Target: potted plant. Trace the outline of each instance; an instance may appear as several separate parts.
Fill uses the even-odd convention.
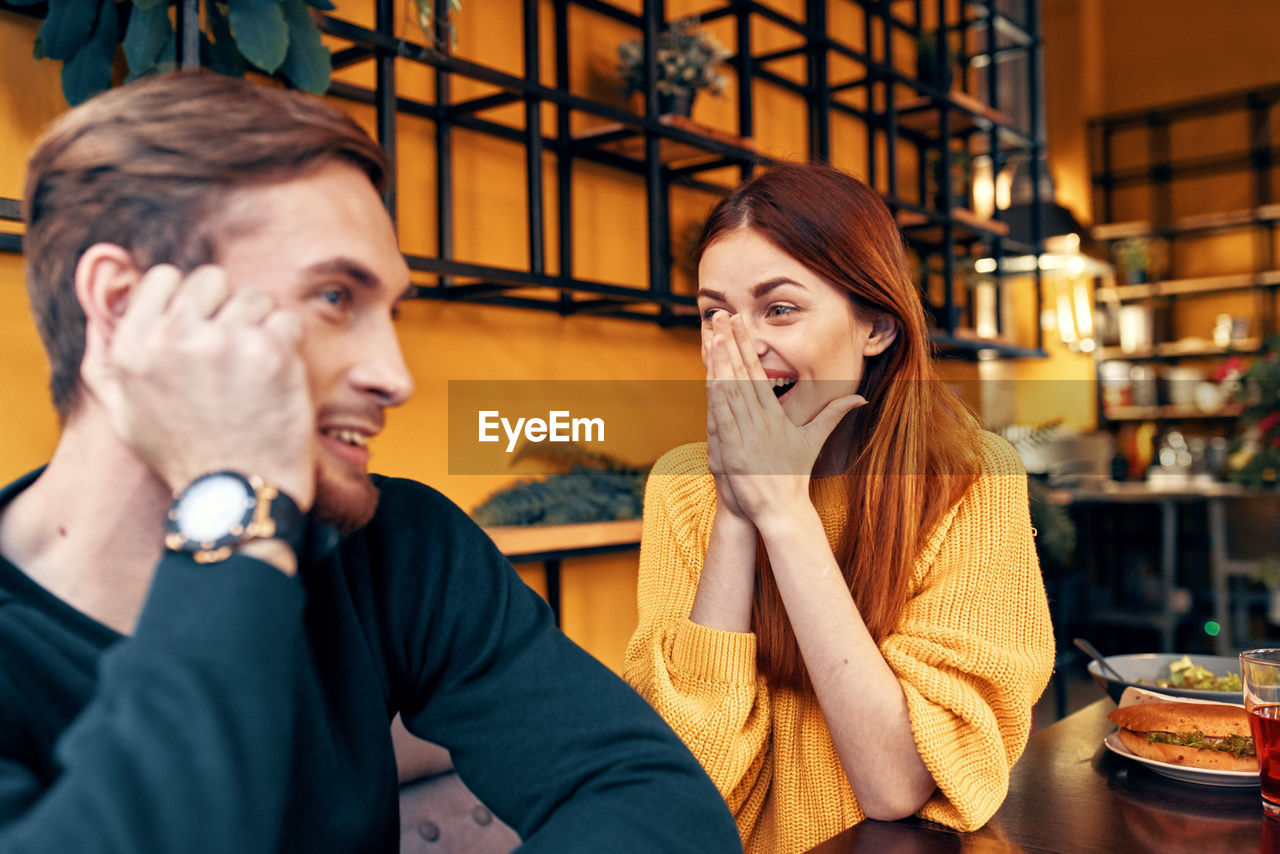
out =
[[[919,82],[926,84],[944,93],[949,92],[954,81],[956,68],[963,49],[962,34],[953,30],[945,30],[945,38],[941,37],[937,29],[922,32],[917,46],[916,63],[916,75]]]
[[[438,44],[441,30],[447,32],[451,43],[456,45],[457,35],[453,21],[454,16],[461,11],[461,0],[414,0],[418,25],[425,35],[434,43]],[[437,5],[443,5],[441,9],[437,10]]]
[[[1153,272],[1154,264],[1154,245],[1149,239],[1136,236],[1126,238],[1115,244],[1112,250],[1118,268],[1122,271],[1126,284],[1137,284],[1147,281],[1147,276]]]
[[[660,114],[690,115],[694,96],[702,88],[719,95],[723,90],[726,79],[716,69],[731,53],[702,28],[697,18],[684,18],[671,23],[659,33],[655,47],[655,56],[657,76],[656,85]],[[644,46],[641,40],[627,40],[618,45],[619,61],[618,70],[623,82],[624,94],[645,90]]]
[[[936,209],[945,210],[944,187],[949,185],[951,194],[951,207],[972,207],[971,190],[973,182],[973,157],[967,150],[953,149],[949,154],[949,173],[943,170],[942,152],[930,148],[926,154],[927,172],[927,190]]]
[[[1250,580],[1264,587],[1268,593],[1267,621],[1274,625],[1280,625],[1280,555],[1269,554],[1263,557],[1258,563],[1254,571],[1250,576]]]
[[[1267,337],[1263,351],[1239,377],[1232,400],[1245,406],[1227,464],[1229,479],[1249,486],[1275,488],[1280,485],[1280,332]]]

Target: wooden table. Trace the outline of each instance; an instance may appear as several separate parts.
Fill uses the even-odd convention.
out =
[[[561,621],[561,563],[563,559],[638,550],[641,538],[642,520],[628,520],[561,525],[497,526],[485,528],[485,532],[512,563],[542,563],[546,588],[546,596],[558,627]]]
[[[1139,764],[1114,755],[1102,745],[1103,737],[1115,727],[1104,716],[1116,706],[1105,698],[1032,735],[1026,751],[1013,770],[1008,798],[990,822],[975,833],[959,833],[934,823],[913,819],[897,822],[865,821],[811,850],[808,854],[852,854],[856,852],[920,853],[973,851],[993,854],[1000,852],[1095,852],[1185,854],[1280,852],[1280,822],[1264,821],[1258,788],[1221,788],[1181,783],[1156,774]]]

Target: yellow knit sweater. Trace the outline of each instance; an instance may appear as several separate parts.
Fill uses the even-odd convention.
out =
[[[1026,745],[1034,705],[1047,683],[1055,659],[1052,629],[1029,521],[1026,476],[1013,448],[993,434],[983,433],[983,473],[933,531],[916,562],[910,599],[896,628],[879,647],[904,689],[916,746],[939,788],[918,815],[965,831],[982,826],[998,808],[1007,792],[1009,770]],[[703,443],[676,448],[657,462],[647,486],[638,594],[639,626],[627,649],[625,678],[659,711],[700,760],[734,812],[747,854],[797,854],[864,819],[839,761],[814,695],[770,687],[756,669],[754,635],[707,628],[689,620],[715,510],[715,493]],[[844,481],[837,477],[814,480],[814,501],[832,545],[847,519]]]

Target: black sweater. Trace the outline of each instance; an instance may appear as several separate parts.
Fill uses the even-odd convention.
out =
[[[466,515],[434,490],[411,481],[375,478],[382,498],[369,526],[341,541],[323,526],[313,526],[295,579],[243,555],[209,567],[172,553],[162,558],[134,633],[124,638],[51,594],[0,558],[0,852],[100,852],[394,852],[398,844],[397,777],[387,723],[398,710],[412,732],[447,747],[460,774],[477,795],[525,839],[525,852],[740,852],[734,820],[695,760],[642,699],[554,628],[549,610]],[[36,478],[34,473],[0,491],[0,508]]]

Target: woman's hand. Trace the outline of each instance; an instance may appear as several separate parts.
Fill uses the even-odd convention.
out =
[[[738,502],[728,479],[722,458],[720,437],[712,401],[712,391],[716,378],[713,365],[711,361],[708,341],[703,343],[703,359],[707,369],[708,406],[707,411],[707,451],[709,468],[713,475],[717,498],[717,515],[726,514],[736,521],[750,523],[749,519]]]
[[[710,333],[702,350],[708,371],[708,456],[722,510],[751,521],[758,527],[767,514],[783,514],[809,505],[808,485],[812,469],[827,438],[847,412],[867,402],[859,395],[846,395],[831,401],[806,424],[797,427],[787,417],[773,391],[741,318],[718,311],[713,317]]]

